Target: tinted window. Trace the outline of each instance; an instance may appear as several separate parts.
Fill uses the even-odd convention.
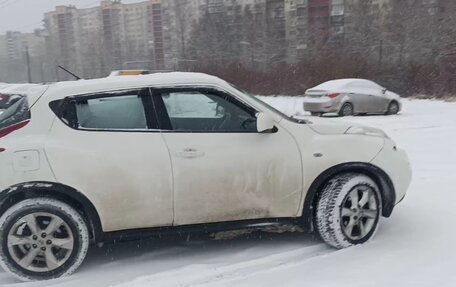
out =
[[[103,97],[75,102],[75,106],[78,128],[93,129],[122,130],[128,129],[147,129],[147,124],[142,99],[137,95],[122,95],[124,96],[107,97]]]
[[[0,115],[0,129],[3,129],[7,127],[24,121],[29,120],[31,116],[28,104],[27,97],[22,97],[16,101],[4,111]]]
[[[240,103],[228,95],[223,95],[211,92],[195,91],[177,91],[173,92],[162,93],[162,97],[166,110],[168,114],[172,130],[196,132],[204,131],[223,132],[257,132],[255,112],[256,111]]]
[[[69,126],[75,129],[108,130],[142,130],[148,128],[143,102],[143,98],[137,90],[132,92],[107,94],[103,95],[93,95],[86,98],[67,99],[55,101],[50,103],[50,107],[61,120]]]
[[[219,113],[217,113],[217,102],[213,100],[206,95],[199,92],[185,92],[181,93],[169,93],[164,95],[163,99],[168,112],[171,118],[220,118],[223,116]]]

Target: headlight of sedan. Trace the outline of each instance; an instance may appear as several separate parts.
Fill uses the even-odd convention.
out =
[[[385,132],[380,129],[370,127],[358,126],[352,126],[354,127],[350,127],[345,133],[345,134],[358,135],[374,136],[378,137],[389,138],[389,137]]]

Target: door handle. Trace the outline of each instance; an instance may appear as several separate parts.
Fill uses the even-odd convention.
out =
[[[188,148],[181,151],[176,151],[175,154],[177,157],[186,158],[197,158],[202,157],[206,154],[205,153],[196,149],[190,148]]]

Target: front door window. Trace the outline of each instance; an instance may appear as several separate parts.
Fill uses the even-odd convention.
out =
[[[187,132],[256,132],[256,111],[246,106],[226,95],[208,91],[184,91],[162,92],[161,96],[170,121],[168,128],[174,131]]]

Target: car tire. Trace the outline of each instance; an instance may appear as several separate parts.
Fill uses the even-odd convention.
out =
[[[350,173],[338,176],[332,179],[325,185],[321,195],[318,200],[316,210],[316,226],[321,237],[327,244],[339,249],[345,248],[364,243],[375,235],[381,215],[382,205],[381,196],[377,185],[370,177],[360,174]]]
[[[339,116],[343,117],[350,116],[354,115],[354,108],[352,104],[350,103],[344,103],[342,107],[339,112]]]
[[[67,204],[57,200],[48,198],[32,198],[18,203],[9,208],[0,218],[0,264],[4,270],[22,281],[48,280],[67,276],[75,272],[86,256],[89,246],[89,233],[83,217],[77,211]]]
[[[399,113],[399,105],[396,101],[392,101],[389,105],[388,108],[387,115],[395,115]]]

